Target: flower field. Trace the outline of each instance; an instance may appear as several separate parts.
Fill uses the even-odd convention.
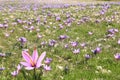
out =
[[[120,80],[120,2],[103,2],[101,3],[90,3],[58,4],[44,4],[34,3],[36,4],[30,3],[21,3],[23,4],[17,3],[18,4],[12,3],[8,4],[8,3],[0,5],[0,64],[0,80]]]

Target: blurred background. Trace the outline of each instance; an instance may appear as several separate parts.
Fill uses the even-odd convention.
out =
[[[42,3],[40,4],[45,3],[71,3],[74,4],[72,3],[85,2],[94,2],[92,1],[97,2],[111,1],[120,1],[120,0],[0,0],[0,4],[5,3]]]

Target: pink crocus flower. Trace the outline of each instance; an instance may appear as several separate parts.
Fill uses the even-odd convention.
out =
[[[33,52],[32,56],[31,57],[27,51],[22,51],[22,55],[24,59],[26,62],[21,62],[22,65],[25,66],[25,69],[30,70],[35,69],[33,68],[38,68],[42,66],[42,62],[45,56],[46,56],[46,52],[43,52],[38,59],[38,53],[36,47]]]

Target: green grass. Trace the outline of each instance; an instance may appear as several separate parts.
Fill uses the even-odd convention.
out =
[[[120,62],[114,59],[114,54],[116,53],[120,53],[120,45],[117,44],[117,42],[120,37],[120,32],[117,33],[116,33],[114,38],[106,38],[107,33],[108,29],[115,28],[119,30],[120,31],[120,19],[119,21],[120,15],[120,6],[118,5],[112,5],[104,15],[96,15],[101,9],[101,5],[99,4],[95,4],[96,8],[90,8],[90,4],[84,7],[76,6],[72,6],[68,8],[60,8],[42,9],[40,6],[39,9],[35,11],[31,10],[30,11],[24,10],[20,10],[20,8],[16,7],[15,11],[10,12],[9,10],[8,12],[8,8],[5,4],[4,9],[7,9],[0,12],[0,24],[4,23],[5,19],[7,18],[9,27],[7,28],[0,28],[0,51],[1,53],[5,53],[7,55],[4,57],[0,57],[0,67],[5,67],[5,70],[1,71],[0,72],[0,80],[25,80],[21,72],[17,77],[13,77],[11,74],[16,68],[20,61],[24,60],[23,59],[21,54],[23,49],[29,49],[32,55],[33,48],[36,46],[38,50],[39,54],[40,54],[44,51],[48,52],[47,53],[47,57],[49,57],[53,59],[51,64],[50,65],[52,69],[52,70],[46,73],[46,72],[43,73],[42,80],[119,80],[120,78],[120,73],[119,75],[120,67]],[[23,20],[30,21],[32,21],[30,19],[36,20],[39,15],[40,19],[40,25],[35,22],[34,22],[30,25],[26,24],[26,23],[22,24],[18,24],[14,26],[11,24],[16,21],[14,20],[20,18]],[[76,20],[72,22],[70,26],[67,26],[62,22],[66,20],[66,16],[67,12],[71,14],[71,18],[73,18]],[[19,37],[25,37],[27,40],[27,44],[26,42],[22,49],[20,46],[20,42],[17,41]],[[84,16],[90,17],[90,21],[83,23],[79,25],[76,23]],[[110,23],[105,20],[104,20],[99,23],[95,23],[96,18],[97,19],[101,20],[104,18],[108,19],[107,18],[111,19],[112,16],[117,17],[111,22]],[[99,46],[101,49],[101,53],[96,55],[96,56],[90,51],[94,49]],[[52,47],[48,46],[49,40],[50,40],[53,39],[57,41],[57,42],[54,47]],[[34,26],[35,29],[31,32],[23,28],[25,26]],[[94,57],[91,58],[86,62],[84,58],[84,54],[89,54]],[[70,37],[62,41],[58,39],[60,35],[66,35]],[[76,41],[80,44],[76,47],[72,47],[70,44],[71,41]],[[47,23],[43,24],[44,19],[48,12],[51,12],[52,16],[52,17],[47,16]],[[75,49],[79,49],[78,48],[80,49],[80,53],[76,55],[71,52]],[[56,21],[54,15],[60,15],[61,19],[61,21]],[[87,44],[85,48],[83,48],[79,45],[84,42]],[[37,39],[37,34],[41,34],[43,36],[41,39]],[[41,46],[41,42],[42,42],[45,41],[48,43],[44,46]],[[68,49],[64,48],[65,43],[66,44],[70,45]],[[62,29],[59,28],[59,24],[63,24],[64,28]],[[5,36],[6,33],[10,34],[9,38]],[[93,32],[93,35],[88,35],[88,32]],[[114,12],[118,12],[117,16],[116,14],[115,16]],[[52,28],[56,25],[56,29]],[[40,31],[35,31],[40,28]],[[68,70],[65,70],[66,67],[68,67]],[[28,72],[32,73],[32,71],[25,71]],[[80,8],[84,8],[83,10]],[[44,13],[42,11],[43,9]],[[13,32],[10,31],[13,30]],[[47,27],[50,26],[49,28]]]

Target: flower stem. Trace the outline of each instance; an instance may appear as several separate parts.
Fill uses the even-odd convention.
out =
[[[33,77],[34,75],[34,80],[37,80],[36,73],[36,69],[34,67],[34,73]]]

